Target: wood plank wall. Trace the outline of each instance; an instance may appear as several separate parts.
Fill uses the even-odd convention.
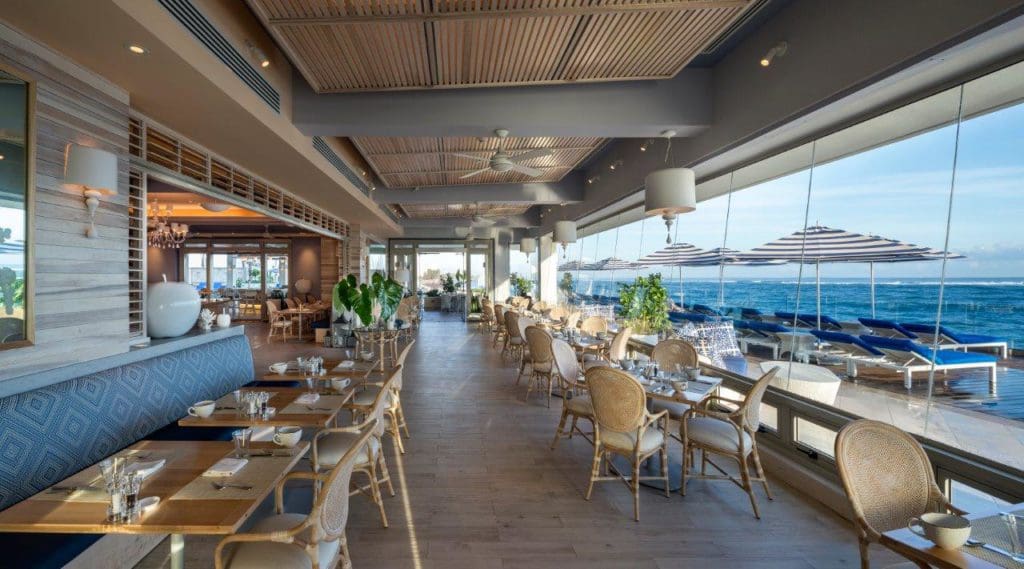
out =
[[[35,337],[33,346],[0,351],[0,380],[127,351],[129,334],[128,313],[128,128],[129,102],[127,93],[0,22],[0,65],[36,83],[35,119],[36,151],[33,231],[29,239],[34,262],[29,278],[34,282]],[[118,195],[102,198],[96,218],[98,238],[85,238],[88,217],[81,193],[63,188],[64,151],[68,142],[98,147],[119,154]]]
[[[329,301],[332,299],[335,284],[345,275],[342,273],[341,252],[344,248],[344,243],[338,240],[324,237],[321,237],[321,244],[320,267],[320,289],[322,298]]]

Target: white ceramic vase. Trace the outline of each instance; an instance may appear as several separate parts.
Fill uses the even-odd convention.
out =
[[[189,331],[196,322],[201,308],[200,296],[194,287],[186,283],[174,282],[168,282],[165,274],[163,282],[159,282],[149,285],[146,300],[147,326],[148,336],[155,338],[164,338],[180,336]]]
[[[219,328],[226,328],[230,326],[231,320],[231,316],[226,313],[222,313],[216,316],[216,323]]]

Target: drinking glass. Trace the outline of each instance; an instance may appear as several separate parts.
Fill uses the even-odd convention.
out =
[[[346,361],[351,361],[353,357],[353,350],[351,349],[345,349],[344,352],[345,357]]]
[[[316,386],[317,380],[313,377],[306,377],[305,379],[309,394],[311,395],[315,394],[316,390]]]
[[[298,357],[296,358],[298,370],[303,372],[306,368],[306,359],[303,357]]]
[[[105,486],[109,494],[113,490],[120,476],[119,471],[119,461],[121,460],[115,457],[113,458],[107,458],[99,462],[99,466],[104,480]]]
[[[132,473],[124,478],[123,494],[125,498],[125,505],[124,512],[127,517],[135,516],[138,500],[138,496],[141,488],[142,478],[135,473]]]
[[[232,436],[235,448],[235,455],[238,459],[244,457],[247,452],[249,447],[252,430],[248,428],[233,431]]]

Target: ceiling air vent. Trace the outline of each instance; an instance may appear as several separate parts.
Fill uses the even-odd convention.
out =
[[[369,195],[369,188],[365,181],[351,169],[345,161],[333,151],[324,139],[319,136],[313,136],[313,147],[338,170],[341,174],[358,188],[365,194]]]
[[[207,48],[229,68],[254,92],[276,112],[280,113],[280,95],[276,90],[216,28],[190,0],[157,0],[166,9]]]

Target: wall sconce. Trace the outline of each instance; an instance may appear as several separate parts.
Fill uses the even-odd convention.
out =
[[[785,56],[788,50],[788,43],[785,41],[781,41],[771,48],[760,61],[760,65],[763,67],[769,67],[775,59]]]
[[[623,164],[622,160],[617,160],[613,162],[608,166],[609,170],[614,171],[622,166]]]
[[[94,220],[100,196],[111,196],[117,194],[117,155],[100,149],[73,144],[69,144],[66,149],[65,162],[65,185],[81,188],[89,215],[90,226],[86,233],[87,237],[94,238],[97,234]]]

